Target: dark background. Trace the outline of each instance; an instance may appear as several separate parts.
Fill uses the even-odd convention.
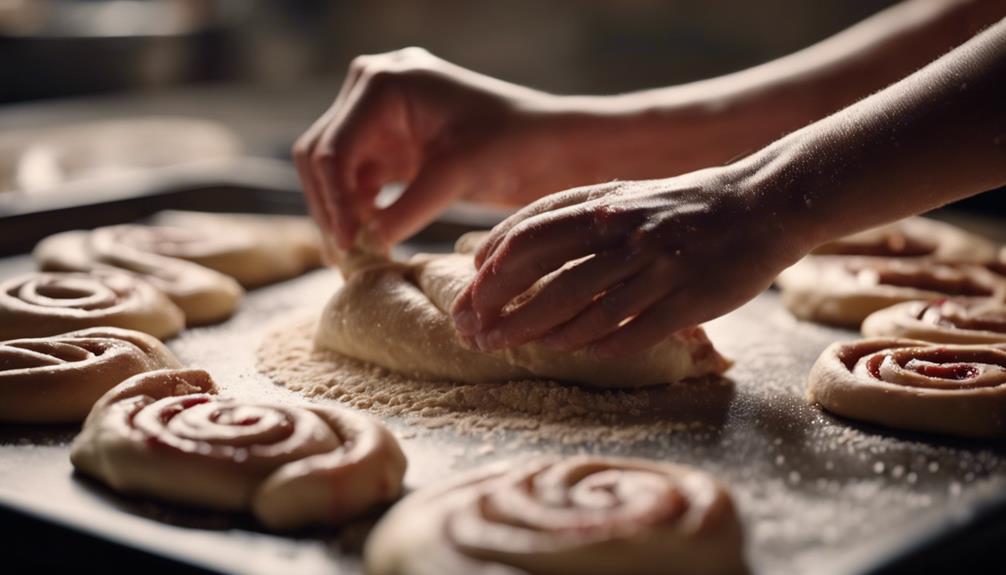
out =
[[[252,99],[250,118],[225,118],[246,132],[252,123],[284,122],[263,146],[272,155],[283,156],[295,135],[315,118],[333,97],[349,60],[357,54],[379,52],[411,45],[422,46],[447,59],[488,74],[557,93],[612,93],[690,81],[741,69],[803,48],[889,5],[891,0],[761,0],[757,1],[695,0],[516,0],[489,2],[459,0],[337,0],[4,0],[0,5],[0,129],[48,124],[41,101],[56,103],[87,95],[98,117],[109,112],[95,94],[116,95],[126,110],[148,113],[190,111],[201,116],[228,115],[228,96],[199,100],[198,86],[224,87],[237,108]],[[966,202],[972,210],[1004,214],[1006,206],[992,194]],[[189,94],[195,102],[186,106],[166,105]]]

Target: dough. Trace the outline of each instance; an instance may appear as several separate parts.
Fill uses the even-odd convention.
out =
[[[162,370],[136,376],[109,391],[98,401],[71,447],[71,461],[77,469],[102,481],[117,491],[219,510],[250,511],[269,529],[285,530],[320,524],[341,524],[399,496],[406,465],[405,458],[392,434],[374,419],[355,412],[325,406],[261,404],[220,397],[209,374],[201,370]]]
[[[125,225],[100,228],[93,231],[70,231],[48,237],[37,245],[33,254],[40,267],[45,270],[74,271],[86,271],[116,269],[127,271],[147,281],[162,291],[184,312],[186,323],[191,326],[215,323],[231,317],[238,305],[244,290],[233,278],[191,262],[147,252],[120,241],[120,237],[127,236],[136,226]]]
[[[865,231],[819,246],[813,253],[821,255],[844,255],[902,257],[925,257],[941,261],[983,263],[994,260],[1000,247],[996,243],[950,224],[922,217],[912,217]]]
[[[876,312],[867,317],[862,326],[863,335],[870,337],[877,336],[898,337],[942,343],[977,344],[1001,343],[1006,344],[1006,304],[993,300],[942,299],[929,302],[916,301],[902,303]]]
[[[845,417],[893,428],[967,437],[1000,437],[1006,434],[1006,347],[999,345],[941,345],[912,340],[879,338],[831,345],[818,359],[809,375],[808,399],[826,410]]]
[[[537,378],[574,382],[590,386],[624,388],[678,381],[682,379],[724,372],[730,365],[712,346],[701,327],[688,328],[670,336],[659,344],[635,356],[613,360],[597,360],[588,351],[558,352],[533,343],[513,349],[490,353],[468,350],[460,344],[448,312],[453,301],[475,274],[472,254],[455,253],[446,255],[419,255],[403,263],[368,255],[345,260],[343,270],[350,269],[346,282],[331,298],[322,314],[315,340],[317,346],[422,379],[439,379],[473,383]]]
[[[834,256],[809,256],[786,270],[777,278],[783,303],[793,314],[802,319],[855,328],[871,313],[901,302],[913,300],[930,300],[952,296],[968,298],[985,298],[1002,295],[1006,289],[1006,281],[980,266],[939,264],[928,260]]]
[[[183,312],[153,286],[134,276],[121,272],[108,270],[89,273],[32,273],[10,279],[0,283],[0,340],[9,338],[50,336],[88,327],[108,326],[139,330],[162,339],[175,335],[184,327]]]
[[[365,569],[372,575],[534,574],[697,575],[744,573],[742,533],[730,498],[724,488],[708,475],[688,467],[636,459],[579,456],[567,458],[549,457],[522,462],[504,461],[414,492],[390,510],[371,533],[364,551]]]
[[[145,251],[188,260],[233,277],[247,289],[293,278],[321,265],[320,238],[316,228],[307,218],[294,216],[239,214],[225,214],[179,211],[165,211],[154,215],[155,226],[131,226],[125,239],[131,246]]]
[[[96,400],[108,390],[133,375],[152,370],[179,367],[179,362],[161,342],[146,333],[102,326],[50,337],[12,340],[0,342],[0,421],[46,423],[79,422],[85,418]]]

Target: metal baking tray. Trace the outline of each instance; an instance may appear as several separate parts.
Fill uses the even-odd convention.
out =
[[[857,334],[796,321],[782,309],[776,293],[767,292],[742,308],[710,324],[710,337],[736,364],[729,374],[733,386],[712,402],[716,426],[696,428],[634,443],[527,444],[494,435],[495,449],[483,450],[485,438],[463,435],[451,429],[426,430],[397,419],[385,420],[399,435],[409,459],[407,486],[414,489],[452,472],[494,460],[542,451],[611,453],[669,460],[696,465],[716,473],[731,486],[746,528],[749,563],[758,573],[899,573],[945,565],[963,569],[970,560],[989,555],[1006,536],[1006,449],[1002,442],[964,442],[884,430],[831,417],[807,405],[803,398],[804,376],[825,345]],[[6,554],[43,565],[80,566],[97,563],[167,568],[177,571],[232,573],[360,573],[360,547],[376,514],[341,529],[277,535],[261,531],[248,517],[214,513],[119,496],[73,473],[67,450],[76,426],[0,426],[0,525],[4,526]],[[303,277],[248,293],[237,315],[221,325],[189,330],[169,344],[184,362],[211,370],[227,393],[284,401],[299,398],[255,371],[254,350],[274,326],[318,309],[339,282],[336,272],[320,269]],[[212,209],[295,212],[304,208],[291,187],[216,180],[115,200],[115,211],[105,205],[72,207],[75,228],[137,218],[159,209],[203,207],[214,194]],[[33,268],[29,257],[21,255],[0,260],[0,279]],[[405,249],[449,249],[439,238],[456,230],[454,223]],[[38,227],[50,221],[43,210],[32,212]],[[4,237],[9,229],[5,218],[0,225]]]

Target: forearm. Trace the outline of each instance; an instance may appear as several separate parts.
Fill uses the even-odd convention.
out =
[[[582,165],[593,181],[662,177],[728,162],[753,151],[794,130],[834,112],[902,78],[968,39],[982,28],[1006,15],[1006,2],[999,0],[912,0],[890,8],[830,38],[794,54],[737,73],[684,85],[609,97],[560,97],[551,105],[563,111],[552,120],[570,135],[571,146],[591,146],[580,152]]]
[[[804,249],[852,232],[917,213],[1006,184],[1006,18],[952,52],[900,82],[829,117],[789,135],[736,165],[735,169],[749,172],[754,189],[763,190],[765,210],[778,215],[778,231],[802,240]]]

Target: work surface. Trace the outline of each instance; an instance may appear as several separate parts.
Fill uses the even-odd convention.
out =
[[[1006,484],[1006,453],[1000,444],[952,442],[855,425],[819,412],[803,401],[804,377],[821,350],[831,341],[855,338],[855,334],[794,321],[771,291],[709,326],[710,336],[722,352],[737,362],[728,374],[732,383],[713,403],[712,423],[633,443],[534,444],[493,439],[494,449],[485,449],[485,438],[460,435],[456,430],[413,427],[401,420],[387,421],[400,437],[409,459],[407,486],[415,488],[452,472],[490,461],[535,452],[592,452],[642,456],[696,465],[721,477],[731,487],[745,525],[749,560],[756,573],[841,573],[862,571],[939,526],[963,521],[970,510]],[[222,515],[122,498],[72,474],[67,445],[77,431],[75,427],[0,426],[0,503],[101,537],[173,557],[214,570],[245,573],[358,573],[359,549],[369,523],[364,521],[341,530],[278,536],[259,531],[249,518]],[[334,271],[321,270],[295,280],[249,293],[236,317],[221,325],[189,331],[169,344],[184,362],[212,371],[227,394],[286,401],[298,398],[255,371],[255,348],[274,325],[319,308],[340,280]],[[0,278],[32,267],[26,257],[0,262]]]

